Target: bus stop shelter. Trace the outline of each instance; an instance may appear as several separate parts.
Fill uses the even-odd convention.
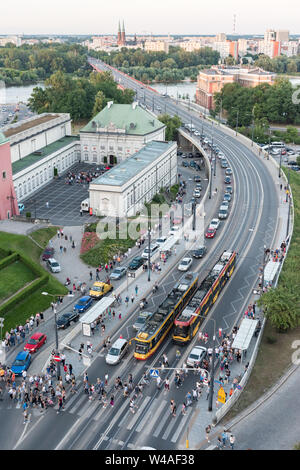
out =
[[[110,297],[105,297],[98,301],[85,315],[80,318],[80,321],[82,325],[82,334],[85,336],[91,336],[92,334],[91,328],[91,324],[96,321],[99,317],[100,315],[104,316],[106,313],[109,307],[115,302],[115,298],[112,296],[108,296]]]
[[[164,257],[168,258],[172,249],[177,242],[178,240],[178,238],[174,236],[172,236],[166,240],[160,247],[159,249],[160,255],[160,257],[163,261]]]
[[[246,352],[250,344],[252,338],[257,326],[258,322],[258,320],[250,319],[246,318],[242,320],[242,321],[236,336],[231,346],[233,350],[234,349],[237,349],[242,351],[243,353]]]

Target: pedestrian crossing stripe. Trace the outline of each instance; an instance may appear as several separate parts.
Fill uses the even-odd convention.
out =
[[[159,371],[156,369],[150,369],[150,376],[154,378],[158,378],[159,376]]]

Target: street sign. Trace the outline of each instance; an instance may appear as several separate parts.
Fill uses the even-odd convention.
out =
[[[54,361],[59,362],[61,361],[61,357],[58,355],[54,355],[53,357]]]
[[[159,376],[159,371],[156,369],[150,369],[150,376],[154,378],[160,377]]]
[[[224,403],[226,402],[226,397],[225,392],[223,388],[224,387],[220,387],[219,391],[218,389],[218,394],[217,398],[219,402]]]
[[[135,278],[135,272],[128,272],[127,275],[128,273],[128,277]]]

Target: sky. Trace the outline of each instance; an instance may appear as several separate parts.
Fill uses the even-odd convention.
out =
[[[16,0],[1,2],[0,17],[0,34],[116,34],[119,20],[124,21],[126,34],[200,34],[233,33],[233,19],[236,14],[236,34],[263,34],[266,29],[288,29],[291,34],[300,34],[300,0],[286,0],[282,3],[274,0],[253,0],[246,2],[239,0],[216,0],[212,1],[190,0],[151,0],[147,2],[140,0],[53,0],[49,2],[37,0]]]

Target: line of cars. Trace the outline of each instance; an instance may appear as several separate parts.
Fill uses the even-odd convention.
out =
[[[16,357],[12,364],[11,369],[13,373],[17,376],[22,376],[23,371],[27,371],[31,363],[32,359],[32,355],[38,351],[47,341],[47,335],[43,333],[35,332],[30,338],[24,346],[24,350],[19,352]]]

